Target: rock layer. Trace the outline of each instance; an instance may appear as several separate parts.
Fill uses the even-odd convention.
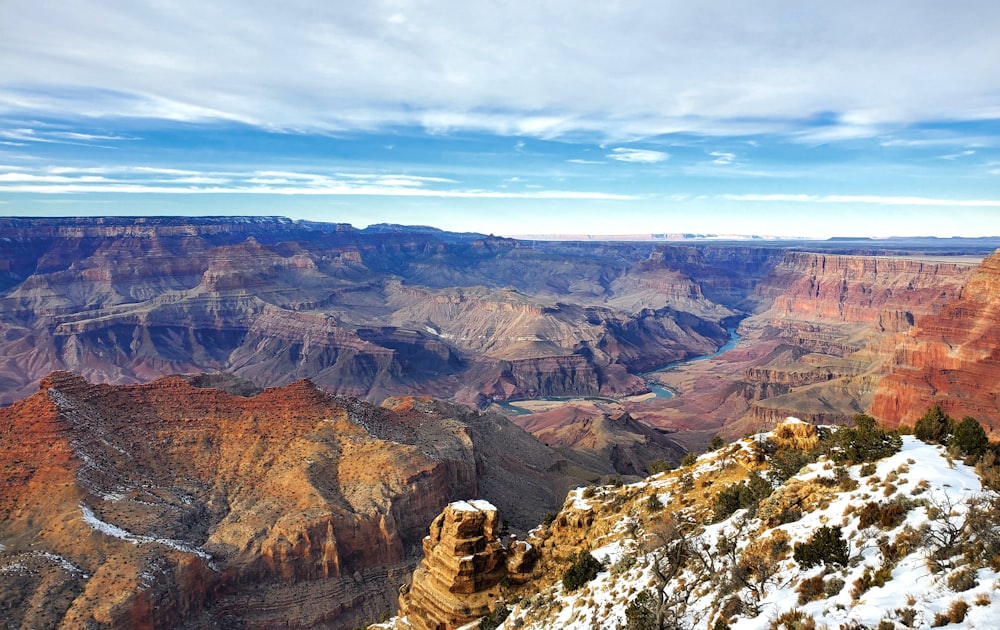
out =
[[[960,296],[934,315],[919,319],[908,334],[900,335],[892,354],[890,373],[881,381],[871,406],[871,414],[893,424],[911,424],[930,407],[937,404],[954,417],[972,416],[993,431],[1000,429],[1000,250],[985,259],[968,280]]]
[[[130,383],[178,372],[227,370],[264,386],[279,386],[306,377],[329,391],[380,401],[388,396],[429,394],[471,404],[531,396],[592,394],[627,395],[645,388],[636,371],[710,351],[726,339],[721,323],[735,311],[708,298],[692,275],[697,269],[718,272],[707,259],[687,260],[683,269],[671,267],[665,250],[652,246],[528,246],[511,239],[453,234],[432,230],[366,229],[272,218],[110,219],[0,219],[0,357],[0,406],[29,395],[43,376],[54,369],[72,370],[100,383]]]
[[[507,552],[499,536],[500,521],[497,509],[485,500],[453,502],[432,522],[429,535],[423,539],[424,558],[414,573],[410,586],[400,595],[400,628],[412,628],[416,630],[454,630],[487,614],[496,607],[500,591],[496,588],[507,573]]]
[[[167,377],[148,384],[128,386],[92,385],[72,374],[57,371],[43,380],[40,392],[0,412],[0,591],[5,595],[0,614],[18,627],[205,627],[213,626],[331,628],[353,627],[395,608],[389,592],[409,574],[428,522],[453,498],[479,494],[502,504],[514,528],[533,524],[579,480],[558,472],[566,461],[497,414],[483,414],[430,399],[394,398],[381,408],[351,398],[330,396],[305,380],[247,397],[192,386],[195,381],[222,382],[239,389],[233,380]]]

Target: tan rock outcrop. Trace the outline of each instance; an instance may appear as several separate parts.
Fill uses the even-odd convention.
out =
[[[499,519],[497,509],[485,500],[451,502],[431,525],[429,534],[423,541],[424,558],[414,573],[411,584],[400,596],[400,615],[396,627],[420,630],[453,630],[487,614],[497,607],[500,595],[498,585],[508,572],[507,551],[499,538]],[[512,563],[521,573],[530,572],[528,557],[529,547],[521,544]]]

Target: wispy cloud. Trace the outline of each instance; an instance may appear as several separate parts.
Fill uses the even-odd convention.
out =
[[[606,157],[616,161],[635,163],[646,163],[648,164],[662,162],[669,159],[669,154],[660,151],[619,147],[613,149]]]
[[[913,196],[848,195],[775,194],[722,194],[721,198],[731,201],[748,202],[779,202],[838,204],[864,204],[898,206],[974,207],[1000,207],[1000,199],[943,199]]]
[[[712,163],[719,165],[729,165],[734,163],[736,156],[734,153],[718,151],[712,151],[709,155],[713,157]]]
[[[948,160],[953,160],[974,155],[977,152],[973,150],[965,150],[960,152],[939,156],[943,159]]]
[[[181,194],[242,194],[415,197],[435,198],[588,200],[636,200],[636,195],[584,190],[535,189],[523,192],[462,187],[458,181],[449,178],[398,174],[360,173],[340,173],[328,174],[313,172],[263,170],[244,172],[201,172],[184,169],[169,169],[150,167],[92,167],[80,168],[57,166],[32,173],[23,168],[0,173],[0,193],[64,194],[68,193]]]
[[[458,7],[442,0],[416,2],[326,3],[294,1],[291,6],[221,0],[208,6],[191,0],[163,3],[141,0],[104,6],[98,14],[85,2],[69,2],[56,12],[33,0],[9,0],[5,5],[4,40],[5,73],[0,88],[0,113],[63,117],[132,117],[190,121],[225,120],[284,130],[382,129],[396,125],[420,125],[437,133],[469,129],[547,138],[586,133],[606,134],[617,141],[697,128],[709,135],[731,134],[737,126],[749,133],[767,133],[777,128],[806,142],[835,141],[927,121],[997,119],[1000,76],[987,60],[1000,58],[996,26],[1000,21],[1000,3],[981,3],[971,12],[924,0],[846,1],[802,8],[784,3],[641,3],[626,10],[611,10],[599,0],[557,0],[542,4],[528,0]],[[827,128],[807,129],[815,112],[836,112],[841,119]]]

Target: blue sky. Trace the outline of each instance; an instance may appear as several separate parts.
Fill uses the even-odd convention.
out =
[[[366,3],[258,0],[198,2],[64,0],[56,11],[36,1],[6,0],[0,28],[0,215],[267,214],[356,224],[395,222],[501,234],[625,234],[679,232],[800,236],[999,235],[1000,223],[1000,3],[905,0],[827,3],[792,1],[549,1],[469,2],[375,0]]]

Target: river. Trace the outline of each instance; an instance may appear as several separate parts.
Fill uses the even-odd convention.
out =
[[[660,372],[686,364],[709,359],[716,357],[735,347],[739,340],[735,327],[727,329],[730,339],[715,351],[708,354],[671,362],[657,368],[639,374],[646,382],[647,386],[656,398],[671,398],[675,396],[674,392],[648,379],[649,375]],[[595,400],[609,402],[617,402],[617,400],[604,397],[584,396],[574,397],[546,397],[531,399],[541,401],[568,402],[574,400]],[[507,401],[496,404],[504,409],[508,415],[527,415],[534,412],[530,410],[516,405],[517,400],[513,403]]]

